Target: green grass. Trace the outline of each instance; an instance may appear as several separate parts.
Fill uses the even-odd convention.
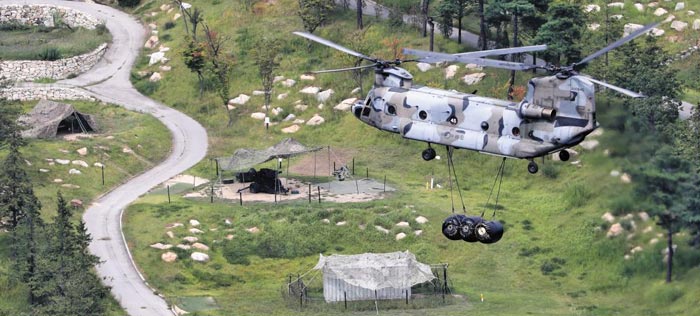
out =
[[[34,191],[42,205],[42,217],[47,221],[51,221],[56,211],[56,193],[60,190],[66,200],[81,199],[87,207],[94,198],[164,159],[170,149],[170,133],[161,123],[151,116],[127,111],[118,106],[96,102],[74,101],[66,101],[84,113],[95,115],[100,130],[90,138],[79,138],[73,142],[61,138],[49,140],[31,140],[21,151],[28,164],[27,171],[34,185]],[[22,284],[11,283],[9,263],[9,249],[10,235],[0,230],[0,314],[17,315],[28,311],[27,290]],[[90,164],[88,168],[71,165],[48,164],[47,158],[56,159],[83,160]],[[109,315],[124,315],[115,301],[110,301]],[[101,169],[93,166],[95,162],[105,163],[105,184],[103,187]],[[36,102],[28,102],[21,105],[24,111],[30,110]],[[82,175],[69,175],[68,170],[74,168],[82,171]],[[84,147],[88,149],[87,156],[81,156],[75,151]],[[122,149],[126,146],[134,150],[133,154],[124,153]],[[81,217],[82,209],[75,212],[76,221]],[[6,152],[4,147],[0,152],[0,159],[4,158]],[[64,184],[76,185],[80,188],[66,188]],[[55,183],[53,179],[62,179],[63,183]],[[39,169],[46,169],[50,172],[40,172]]]
[[[21,28],[13,30],[0,29],[0,60],[43,60],[42,55],[48,50],[57,50],[59,58],[66,58],[88,53],[95,49],[100,45],[111,41],[111,33],[99,30],[101,29],[90,30],[82,28],[77,28],[72,30],[65,28],[52,28],[34,27],[30,28]]]

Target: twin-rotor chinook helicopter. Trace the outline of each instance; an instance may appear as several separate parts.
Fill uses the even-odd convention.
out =
[[[408,49],[403,49],[403,54],[417,56],[417,59],[388,61],[370,57],[309,33],[293,32],[297,35],[371,62],[370,65],[314,72],[325,73],[374,68],[375,76],[374,84],[364,101],[359,102],[352,106],[352,113],[363,122],[381,130],[399,134],[408,139],[427,142],[429,147],[422,152],[422,157],[425,161],[435,159],[436,153],[430,144],[438,144],[454,148],[462,148],[503,157],[529,159],[528,171],[535,174],[539,169],[533,159],[557,152],[562,161],[569,160],[570,154],[567,149],[580,143],[599,126],[596,117],[594,84],[601,85],[631,97],[638,98],[643,95],[577,73],[589,62],[652,29],[659,23],[645,26],[570,66],[536,65],[481,58],[483,57],[546,50],[546,45],[531,46],[451,54]],[[534,78],[529,81],[527,94],[523,100],[516,102],[422,86],[414,85],[412,75],[398,65],[408,61],[429,63],[446,62],[472,63],[483,66],[519,71],[537,69],[543,69],[553,75]],[[496,221],[485,221],[480,217],[468,217],[464,215],[454,215],[447,218],[443,224],[443,233],[450,239],[462,239],[469,242],[493,243],[499,240],[503,233],[503,225]]]

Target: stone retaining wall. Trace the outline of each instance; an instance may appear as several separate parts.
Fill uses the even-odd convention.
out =
[[[42,4],[36,5],[0,5],[0,24],[15,23],[26,25],[53,27],[55,26],[54,18],[59,16],[66,25],[72,27],[83,27],[89,29],[93,29],[98,25],[103,23],[103,21],[74,9],[65,7]]]
[[[103,44],[90,53],[54,61],[0,61],[0,76],[11,81],[31,81],[42,78],[61,79],[65,79],[72,75],[78,75],[90,69],[98,62],[105,52],[107,48],[107,44]]]
[[[22,101],[46,99],[51,100],[96,100],[86,92],[76,89],[65,87],[53,87],[49,85],[44,86],[26,87],[9,87],[11,88],[0,89],[0,98],[4,98],[10,100]]]

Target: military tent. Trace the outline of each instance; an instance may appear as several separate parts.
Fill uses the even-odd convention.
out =
[[[22,137],[35,138],[53,138],[60,134],[81,133],[93,132],[97,130],[97,125],[93,116],[78,112],[72,105],[46,100],[41,100],[32,110],[29,114],[19,117],[19,123],[27,128],[22,133]]]

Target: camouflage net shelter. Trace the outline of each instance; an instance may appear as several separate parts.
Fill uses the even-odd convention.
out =
[[[326,302],[336,302],[366,300],[381,300],[400,299],[411,296],[411,286],[431,281],[435,278],[430,265],[418,262],[412,253],[405,251],[379,254],[367,253],[356,255],[337,255],[325,256],[321,255],[318,263],[313,269],[323,271],[323,293]]]
[[[237,149],[232,156],[226,157],[216,158],[219,164],[219,168],[226,171],[246,171],[259,164],[278,158],[287,158],[319,150],[323,147],[308,147],[291,138],[287,138],[276,144],[263,150],[247,149]]]
[[[22,133],[22,137],[33,138],[53,138],[60,134],[83,133],[97,131],[98,127],[94,118],[90,115],[78,112],[72,105],[46,100],[40,100],[30,113],[22,116],[18,119],[19,123],[27,128]]]

